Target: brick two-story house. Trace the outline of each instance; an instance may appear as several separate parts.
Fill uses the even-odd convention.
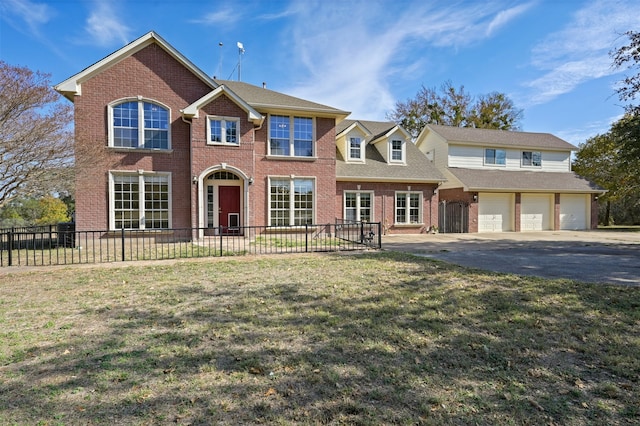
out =
[[[448,179],[439,189],[441,207],[439,216],[441,227],[450,232],[447,228],[453,226],[457,232],[486,232],[588,229],[597,227],[597,198],[604,190],[571,172],[571,152],[577,148],[552,134],[453,127],[429,124],[416,139],[416,145]]]
[[[208,76],[154,32],[150,32],[59,84],[55,88],[74,103],[76,156],[78,171],[76,183],[76,222],[78,230],[209,228],[260,225],[291,226],[333,222],[336,189],[335,124],[347,116],[347,112],[240,82],[216,81]],[[104,149],[85,149],[97,146]]]

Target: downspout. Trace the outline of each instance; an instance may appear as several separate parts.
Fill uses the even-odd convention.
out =
[[[252,173],[250,178],[254,183],[256,172],[256,151],[255,147],[256,141],[256,132],[262,129],[264,123],[266,119],[263,115],[259,125],[253,127],[252,156]],[[249,190],[247,187],[247,191],[245,203],[245,224],[254,225],[256,223],[251,222],[249,216],[249,212],[253,210],[249,206],[250,202],[249,195]]]

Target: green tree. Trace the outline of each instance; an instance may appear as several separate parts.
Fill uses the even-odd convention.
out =
[[[21,226],[50,225],[69,221],[68,206],[63,200],[49,195],[39,198],[17,198],[6,204],[0,210],[0,220],[2,223],[2,227]]]
[[[626,67],[634,72],[630,75],[626,76],[621,82],[617,90],[619,97],[622,101],[634,101],[640,92],[640,31],[628,31],[624,33],[629,39],[629,43],[614,50],[610,53],[613,60],[613,65],[618,68]],[[627,111],[636,115],[640,114],[640,106],[631,104],[627,106]]]
[[[387,118],[401,125],[415,138],[422,130],[426,124],[438,124],[459,127],[468,127],[510,130],[519,130],[519,122],[522,117],[522,110],[516,108],[511,100],[504,94],[496,92],[478,96],[476,100],[465,91],[463,86],[457,88],[448,80],[440,86],[439,90],[423,86],[413,99],[409,99],[404,102],[396,102],[395,109],[387,115]]]
[[[640,157],[633,157],[629,155],[629,134],[637,130],[634,116],[628,115],[612,125],[607,133],[590,138],[580,146],[573,164],[573,170],[578,174],[590,180],[609,191],[601,197],[601,209],[600,222],[606,225],[615,224],[636,224],[640,218]]]
[[[29,197],[58,192],[71,192],[73,179],[73,135],[70,129],[73,116],[71,106],[61,104],[59,94],[52,89],[47,74],[32,71],[27,68],[10,65],[0,60],[0,208],[17,197]]]
[[[37,225],[50,225],[62,222],[68,222],[70,219],[67,213],[67,205],[61,199],[48,195],[38,200],[40,211],[40,215],[35,221]]]

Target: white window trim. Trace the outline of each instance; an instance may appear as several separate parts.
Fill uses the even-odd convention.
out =
[[[400,164],[405,164],[406,162],[406,143],[407,142],[402,139],[391,139],[388,143],[389,150],[388,153],[389,163]],[[402,158],[401,160],[393,159],[393,151],[394,153],[393,145],[393,141],[397,141],[401,143],[401,154]]]
[[[162,151],[168,151],[172,149],[171,118],[171,108],[163,103],[152,99],[144,98],[139,96],[135,97],[124,98],[111,102],[108,106],[108,147],[116,149],[129,150]],[[114,118],[112,108],[126,102],[138,102],[138,147],[123,147],[114,145],[114,126],[113,122]],[[157,105],[167,110],[168,114],[167,144],[167,148],[146,148],[139,144],[144,144],[144,111],[143,104],[145,103],[149,103]]]
[[[365,151],[366,147],[364,138],[357,136],[350,136],[346,138],[347,162],[365,162]],[[351,157],[351,139],[360,139],[360,157]]]
[[[314,200],[313,198],[312,224],[316,224],[316,217],[318,201],[317,194],[318,194],[317,181],[316,176],[296,176],[292,175],[282,176],[275,175],[271,176],[268,176],[267,197],[268,197],[267,203],[267,214],[268,212],[267,223],[269,227],[278,227],[271,225],[271,190],[272,180],[288,180],[291,189],[293,186],[295,179],[313,180],[313,190]],[[305,225],[292,225],[295,221],[295,209],[293,200],[290,200],[289,219],[290,225],[283,226],[287,228],[305,228]]]
[[[271,114],[269,114],[268,119],[267,149],[267,157],[285,158],[306,159],[317,159],[317,127],[316,118],[302,115]],[[277,116],[288,117],[290,129],[289,136],[289,155],[280,155],[271,153],[271,116]],[[295,135],[294,124],[294,120],[296,117],[310,119],[312,120],[312,156],[301,156],[295,155],[294,143]]]
[[[424,224],[423,212],[424,206],[424,193],[421,191],[395,191],[394,200],[394,225],[407,226],[418,226]],[[398,207],[397,203],[399,194],[405,195],[406,199],[406,210],[407,208],[406,216],[408,220],[410,216],[409,212],[410,206],[409,202],[410,198],[410,195],[415,194],[419,196],[419,203],[418,210],[419,218],[418,222],[397,222],[398,215],[397,213]]]
[[[375,200],[374,191],[360,190],[345,190],[343,194],[343,217],[346,221],[347,214],[346,213],[347,209],[346,204],[346,200],[347,194],[356,194],[356,221],[361,221],[360,215],[361,205],[361,194],[369,194],[371,201],[371,207],[370,205],[371,215],[370,222],[375,222],[375,209],[374,202]]]
[[[493,167],[506,167],[507,159],[507,151],[506,149],[498,148],[484,148],[483,151],[483,164],[484,166]],[[486,151],[488,150],[492,150],[496,151],[496,154],[497,154],[497,151],[502,151],[506,154],[504,156],[505,158],[505,162],[504,164],[492,163],[487,163],[486,160],[487,156],[486,155]],[[497,155],[495,157],[497,159]]]
[[[145,230],[144,183],[144,176],[166,176],[168,187],[168,218],[169,230],[172,226],[172,173],[168,172],[134,171],[129,171],[111,170],[109,173],[109,192],[108,196],[109,200],[109,209],[108,213],[109,219],[109,230],[114,231],[121,231],[121,229],[116,229],[115,224],[115,199],[114,195],[115,191],[115,183],[114,176],[129,176],[138,175],[138,184],[141,189],[139,192],[140,227],[130,230]],[[150,228],[153,230],[162,230],[155,228]]]
[[[206,141],[207,145],[218,145],[231,146],[235,147],[240,146],[240,119],[237,117],[230,117],[222,116],[208,115],[206,123]],[[210,124],[212,120],[220,121],[223,123],[221,127],[222,127],[221,142],[215,142],[211,141],[211,128]],[[236,122],[236,135],[237,143],[226,142],[226,122]]]
[[[522,151],[521,154],[521,167],[526,168],[541,168],[542,166],[542,152],[540,151]],[[531,163],[533,164],[527,165],[524,164],[524,153],[526,152],[530,152],[531,154]],[[533,157],[535,153],[539,154],[540,161],[540,165],[534,165],[533,162]]]

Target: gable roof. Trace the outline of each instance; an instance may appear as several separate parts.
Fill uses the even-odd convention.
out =
[[[345,119],[336,125],[336,135],[339,136],[343,133],[347,132],[356,127],[360,128],[367,136],[366,141],[368,142],[377,139],[383,135],[392,131],[394,127],[402,128],[395,123],[388,121],[386,122],[361,120]]]
[[[160,46],[170,55],[188,69],[201,80],[213,89],[217,88],[218,84],[177,50],[156,33],[151,31],[116,51],[71,77],[55,86],[54,89],[73,101],[74,95],[81,95],[81,87],[83,82],[102,72],[115,64],[154,43]]]
[[[598,193],[604,193],[604,189],[572,172],[549,172],[498,170],[458,168],[451,167],[447,170],[462,183],[465,191],[471,191],[476,192],[480,191],[547,192],[553,192]]]
[[[252,120],[255,124],[259,124],[263,122],[264,118],[263,116],[236,94],[224,85],[221,85],[193,103],[181,111],[185,117],[194,118],[192,117],[198,118],[200,109],[215,99],[224,94],[240,107],[248,113],[248,120]]]
[[[549,133],[539,133],[486,129],[457,127],[431,124],[428,124],[418,138],[420,141],[422,133],[426,133],[432,131],[440,135],[449,143],[455,143],[502,147],[535,148],[550,150],[572,151],[577,149],[575,146]]]
[[[307,112],[319,116],[334,117],[342,119],[351,113],[344,111],[325,105],[298,98],[268,89],[243,82],[227,80],[215,80],[217,84],[222,84],[230,89],[254,108],[258,110],[265,110],[277,112]]]
[[[444,176],[424,154],[407,138],[406,143],[406,164],[402,165],[394,164],[388,164],[379,152],[372,144],[383,136],[396,131],[401,131],[408,135],[400,126],[393,122],[380,122],[357,120],[344,120],[336,125],[336,132],[338,136],[347,132],[356,127],[360,128],[367,134],[365,140],[365,163],[347,162],[336,146],[336,176],[338,181],[400,182],[413,183],[438,183],[446,180]]]

